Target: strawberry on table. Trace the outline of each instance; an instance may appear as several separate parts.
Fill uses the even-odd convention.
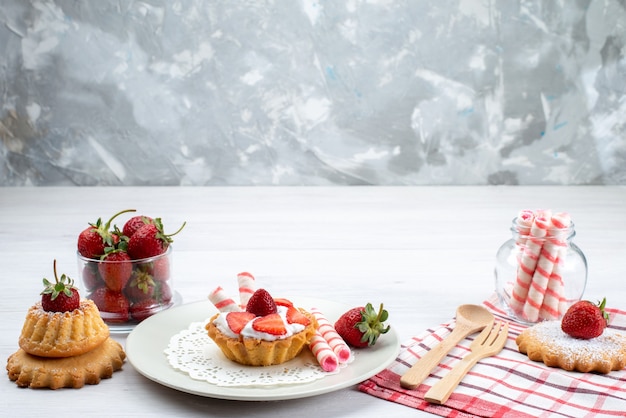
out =
[[[385,327],[384,323],[388,318],[388,312],[383,309],[383,304],[381,303],[378,314],[369,302],[365,307],[357,307],[349,310],[340,317],[335,324],[335,328],[338,334],[350,345],[356,348],[363,348],[373,346],[380,335],[389,332],[390,326]]]
[[[118,250],[114,250],[107,253],[101,257],[101,263],[98,263],[98,269],[100,276],[108,288],[116,292],[120,292],[124,289],[132,274],[133,268],[130,256],[124,251]]]
[[[172,237],[181,231],[186,224],[186,222],[175,232],[171,234],[164,234],[163,225],[160,218],[155,218],[153,223],[147,224],[139,228],[130,238],[128,242],[128,252],[132,259],[141,259],[153,257],[164,253],[173,241]]]
[[[49,281],[45,278],[43,279],[44,289],[41,293],[41,300],[43,311],[52,312],[65,312],[72,311],[79,308],[80,304],[80,297],[78,291],[74,286],[74,281],[63,273],[59,279],[57,274],[56,263],[54,259],[53,266],[55,282],[53,283]]]
[[[249,300],[246,307],[246,311],[252,313],[257,316],[264,316],[277,313],[277,307],[275,302],[271,295],[266,290],[261,288],[255,291]]]
[[[591,339],[600,336],[604,331],[609,321],[609,317],[608,313],[604,311],[606,304],[606,297],[600,302],[597,305],[589,301],[580,301],[571,306],[566,312],[561,321],[561,329],[567,334],[575,338],[582,339]]]
[[[120,234],[111,232],[111,222],[118,216],[123,213],[136,211],[133,209],[128,209],[119,212],[112,216],[107,222],[103,224],[100,218],[95,223],[91,224],[78,235],[77,247],[79,254],[86,258],[92,258],[96,259],[105,254],[105,248],[114,248],[118,243],[120,239]]]

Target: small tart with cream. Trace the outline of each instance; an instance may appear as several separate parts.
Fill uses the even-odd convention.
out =
[[[211,318],[206,326],[209,336],[218,346],[227,358],[240,364],[254,366],[267,366],[281,364],[290,360],[297,356],[315,334],[316,322],[312,315],[305,311],[294,307],[286,308],[279,308],[279,313],[251,318],[238,333],[228,326],[228,322],[239,322],[242,314],[247,314],[247,312],[238,312],[218,313]],[[288,323],[287,310],[294,310],[300,318],[298,322]]]
[[[245,309],[224,295],[222,287],[218,287],[208,296],[220,312],[212,316],[205,327],[209,336],[227,358],[240,364],[254,366],[267,366],[285,363],[297,356],[313,337],[317,328],[317,321],[313,315],[301,308],[296,308],[288,299],[273,299],[265,289],[259,289],[245,296]]]

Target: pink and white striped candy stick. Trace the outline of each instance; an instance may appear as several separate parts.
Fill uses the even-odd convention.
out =
[[[318,324],[318,331],[320,334],[326,341],[337,357],[340,363],[345,363],[349,361],[351,357],[351,350],[340,335],[336,331],[332,324],[318,308],[312,308],[310,312],[315,318]]]
[[[516,241],[516,244],[521,246],[525,245],[526,242],[531,229],[532,224],[534,220],[535,214],[533,210],[521,210],[516,219],[516,224],[518,233]]]
[[[534,216],[529,235],[525,243],[524,250],[519,263],[516,280],[513,286],[510,303],[510,305],[514,312],[522,315],[524,307],[543,243],[543,238],[546,236],[550,221],[551,215],[549,211],[537,211]]]
[[[571,223],[571,218],[569,214],[565,213],[557,213],[552,218],[552,228],[549,229],[549,235],[548,239],[556,249],[555,260],[547,285],[542,305],[539,311],[539,319],[544,320],[559,319],[561,315],[565,313],[566,308],[565,306],[564,283],[560,272],[567,248],[567,232]]]
[[[244,310],[249,300],[252,295],[256,290],[256,286],[255,279],[253,275],[247,272],[242,272],[237,275],[240,299],[240,305]]]
[[[564,293],[564,287],[562,278],[554,269],[548,281],[548,286],[546,290],[541,308],[539,312],[539,320],[554,320],[559,319],[564,312],[562,305],[564,298],[563,291]]]
[[[516,246],[522,251],[518,251],[517,256],[517,260],[520,264],[523,251],[531,229],[535,215],[535,211],[526,209],[521,211],[520,211],[516,219],[516,226],[517,230],[516,241]]]
[[[540,253],[524,307],[523,314],[528,321],[535,322],[539,319],[541,310],[553,271],[554,267],[557,263],[560,248],[565,245],[562,231],[569,226],[570,220],[568,213],[557,213],[551,217],[549,227],[542,247]],[[555,312],[559,312],[559,305],[558,298],[555,304],[553,299],[549,298],[546,302],[546,309]],[[559,278],[555,277],[554,282],[552,287],[556,290]]]
[[[208,298],[220,312],[242,311],[238,305],[233,299],[228,297],[222,287],[219,286],[209,294]]]
[[[330,346],[320,333],[317,330],[315,334],[312,338],[309,343],[309,347],[311,351],[324,371],[328,372],[332,372],[336,370],[338,366],[338,360],[335,354],[330,347]]]

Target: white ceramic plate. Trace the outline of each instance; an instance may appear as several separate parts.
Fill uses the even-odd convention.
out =
[[[383,370],[396,358],[400,348],[398,336],[392,326],[388,333],[381,336],[374,347],[360,350],[353,362],[336,374],[332,374],[314,382],[290,385],[258,387],[231,387],[219,386],[203,381],[191,379],[187,374],[173,369],[169,364],[164,351],[167,347],[172,336],[187,328],[193,322],[201,322],[217,312],[209,300],[182,305],[163,311],[143,321],[128,335],[125,349],[129,361],[140,374],[162,385],[187,393],[208,397],[233,400],[254,401],[284,400],[314,396],[346,388],[365,380]],[[332,323],[343,313],[352,307],[341,304],[312,298],[290,298],[296,305],[303,307],[318,307]]]

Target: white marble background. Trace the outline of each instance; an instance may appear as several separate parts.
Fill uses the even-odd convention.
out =
[[[427,1],[358,0],[338,1],[308,0],[227,1],[2,0],[0,12],[0,186],[89,185],[363,185],[486,184],[626,184],[626,4],[625,0],[528,1],[461,0]]]

